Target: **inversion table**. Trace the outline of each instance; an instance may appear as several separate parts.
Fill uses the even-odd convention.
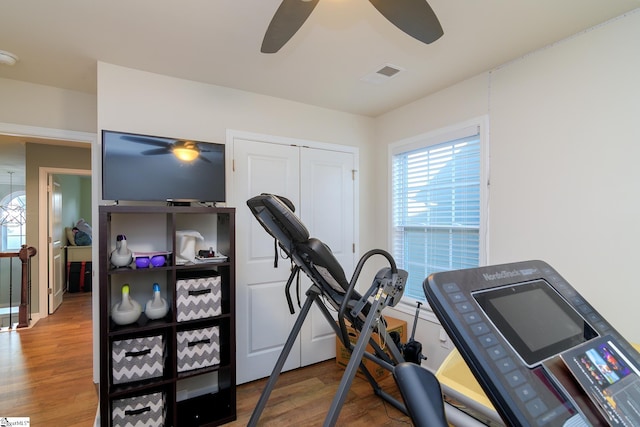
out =
[[[294,280],[301,270],[313,283],[306,293],[306,299],[249,422],[248,426],[255,426],[263,411],[289,354],[311,307],[315,303],[331,326],[342,343],[352,354],[324,422],[325,426],[334,426],[358,368],[362,371],[376,394],[406,414],[405,405],[383,390],[362,362],[363,356],[390,371],[405,360],[401,352],[402,344],[396,343],[387,333],[381,311],[388,306],[394,306],[401,298],[408,273],[397,269],[393,256],[382,250],[372,250],[363,255],[357,265],[351,280],[347,281],[344,271],[328,247],[318,239],[312,238],[303,223],[295,216],[293,204],[286,198],[270,194],[262,194],[248,200],[247,204],[253,214],[266,231],[275,238],[277,245],[292,262],[292,270],[285,288],[287,300],[292,315],[294,310],[289,291]],[[384,257],[389,265],[378,272],[368,290],[361,296],[354,288],[366,260],[377,255]],[[347,330],[347,320],[359,334],[356,344],[351,343]],[[386,351],[371,337],[376,331],[386,345]],[[329,307],[337,312],[337,323],[329,311]],[[373,349],[372,353],[366,349],[368,343]]]

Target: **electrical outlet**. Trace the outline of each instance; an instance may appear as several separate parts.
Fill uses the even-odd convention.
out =
[[[443,328],[440,328],[439,335],[439,339],[441,347],[446,349],[450,349],[452,348],[452,344],[450,339]]]

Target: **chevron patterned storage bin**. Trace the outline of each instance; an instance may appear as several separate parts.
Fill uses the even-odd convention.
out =
[[[220,364],[220,350],[219,329],[218,325],[206,328],[177,332],[177,372],[183,372]]]
[[[213,276],[209,277],[195,278],[177,280],[176,300],[177,318],[177,322],[206,318],[216,316],[221,314],[221,301],[222,297],[220,276]]]
[[[163,392],[159,392],[151,394],[115,400],[112,403],[112,427],[159,427],[164,426],[166,415],[165,398]]]
[[[112,370],[113,384],[119,384],[148,379],[162,376],[164,369],[165,349],[163,337],[160,335],[156,336],[146,337],[116,341],[112,342]]]

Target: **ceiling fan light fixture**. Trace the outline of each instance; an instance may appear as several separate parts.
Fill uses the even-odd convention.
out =
[[[198,157],[200,153],[197,147],[194,143],[188,142],[183,143],[175,146],[172,150],[173,154],[181,161],[190,162],[194,160]]]
[[[16,65],[14,64],[18,61],[18,57],[14,54],[10,52],[2,50],[0,50],[0,64],[11,66]]]

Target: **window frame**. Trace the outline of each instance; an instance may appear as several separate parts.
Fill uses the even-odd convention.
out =
[[[388,231],[387,235],[388,241],[387,245],[393,253],[394,228],[393,219],[393,161],[394,155],[418,149],[425,148],[473,135],[478,133],[480,141],[480,211],[479,248],[479,266],[487,265],[488,259],[489,198],[489,143],[488,120],[487,116],[482,116],[394,142],[388,145],[388,192]],[[416,299],[403,295],[401,301],[395,308],[400,311],[408,314],[415,315],[416,305]],[[421,318],[439,323],[433,314],[431,308],[425,298],[421,301],[422,305],[420,312]]]

